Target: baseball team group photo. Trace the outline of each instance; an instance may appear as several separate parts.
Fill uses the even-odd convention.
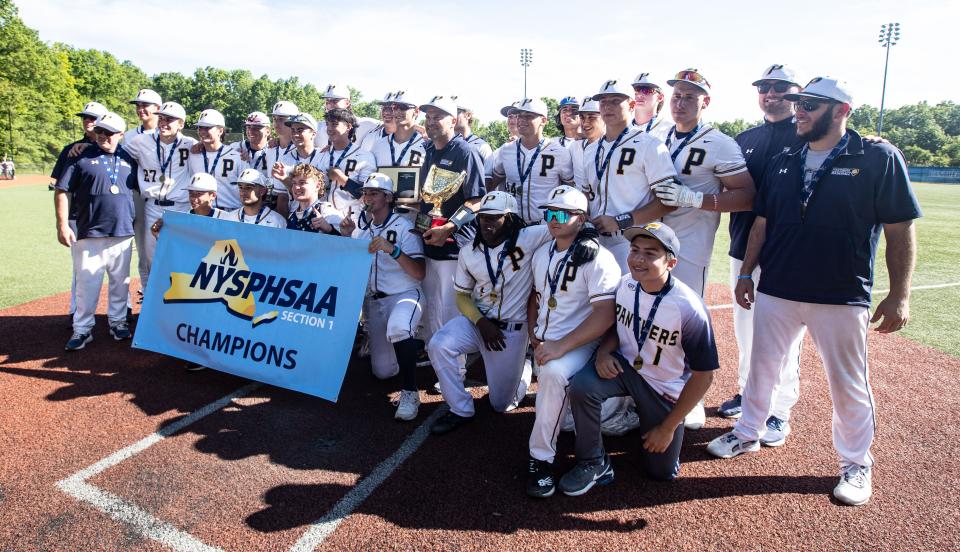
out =
[[[488,82],[422,66],[423,78],[394,68],[374,76],[315,59],[320,75],[278,80],[208,67],[186,77],[162,65],[148,78],[114,41],[86,51],[60,42],[85,21],[40,24],[37,8],[0,1],[6,71],[0,71],[4,198],[0,386],[8,397],[0,478],[0,543],[11,550],[142,549],[208,550],[312,549],[706,547],[948,549],[958,503],[948,489],[958,472],[953,424],[960,346],[953,331],[960,293],[956,271],[960,168],[960,107],[939,92],[907,93],[895,66],[901,23],[880,24],[882,96],[857,62],[786,47],[745,50],[734,66],[664,49],[657,60],[628,55],[558,75],[533,61],[560,53],[520,48],[520,75]],[[383,64],[401,53],[379,50]],[[362,14],[345,7],[344,23]]]

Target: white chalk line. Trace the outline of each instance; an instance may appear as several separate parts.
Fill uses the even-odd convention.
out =
[[[951,283],[936,284],[915,286],[911,287],[911,291],[915,291],[946,288],[960,286],[960,282],[953,282]],[[732,308],[734,304],[721,304],[719,305],[714,305],[708,306],[708,310],[719,310]],[[888,293],[890,289],[885,289],[881,290],[874,290],[873,294],[881,294]]]

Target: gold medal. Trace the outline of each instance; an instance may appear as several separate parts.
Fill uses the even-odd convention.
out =
[[[118,186],[116,185],[112,185],[110,188],[110,192],[115,195],[120,193],[120,190]]]
[[[642,358],[638,355],[635,359],[633,365],[633,366],[636,371],[641,371],[641,370],[643,366],[643,362]]]
[[[558,304],[557,300],[554,296],[550,296],[547,303],[549,309],[552,310],[557,308]]]
[[[496,301],[498,300],[498,296],[496,292],[492,292],[488,295],[491,301]]]
[[[159,178],[159,182],[162,184],[165,184],[167,179],[165,175],[161,175]]]

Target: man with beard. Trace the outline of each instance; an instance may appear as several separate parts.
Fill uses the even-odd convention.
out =
[[[634,80],[632,84],[635,103],[634,118],[631,124],[663,141],[665,140],[670,128],[669,120],[662,113],[662,108],[665,102],[665,98],[660,86],[651,80],[648,73],[640,73]]]
[[[913,221],[922,214],[911,188],[902,154],[889,144],[867,142],[847,126],[853,101],[845,82],[829,77],[816,77],[799,93],[784,96],[795,103],[798,137],[805,143],[771,161],[753,208],[757,216],[752,227],[735,294],[742,308],[756,308],[750,372],[743,395],[742,416],[731,431],[713,440],[706,449],[716,457],[727,458],[759,450],[775,387],[780,379],[782,361],[805,326],[823,361],[833,404],[833,443],[839,457],[841,477],[832,494],[848,505],[863,505],[871,497],[873,458],[870,451],[876,428],[873,396],[869,386],[866,344],[870,322],[881,322],[875,330],[883,334],[900,330],[909,320],[910,283],[916,255],[916,242]],[[870,313],[875,254],[881,231],[885,238],[891,293],[877,305],[872,319]],[[758,263],[763,267],[755,296],[751,272]]]

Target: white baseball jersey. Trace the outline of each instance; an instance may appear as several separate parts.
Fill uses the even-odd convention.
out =
[[[476,149],[480,154],[482,159],[485,161],[494,153],[492,147],[482,138],[475,134],[471,134],[467,138],[466,136],[465,141]]]
[[[631,123],[632,128],[638,129],[649,134],[662,142],[664,142],[674,123],[664,113],[663,109],[660,114],[656,115],[652,120],[645,124],[641,125],[637,124],[633,119]]]
[[[377,166],[374,156],[369,152],[362,149],[355,143],[350,145],[344,150],[336,150],[331,147],[326,151],[317,155],[320,159],[319,167],[326,175],[329,168],[336,167],[343,171],[349,179],[359,183],[365,182],[368,176],[376,170]],[[328,184],[328,200],[340,211],[346,213],[352,208],[355,213],[362,210],[361,200],[331,180]]]
[[[368,117],[357,117],[358,122],[355,137],[355,142],[363,151],[370,151],[373,145],[374,140],[384,133],[380,132],[383,129],[381,121]],[[322,120],[318,122],[317,133],[315,139],[315,145],[318,149],[322,149],[329,144],[326,121]]]
[[[258,171],[265,177],[273,191],[276,193],[290,194],[283,183],[271,177],[272,168],[274,163],[278,160],[282,160],[282,157],[277,158],[278,153],[282,155],[284,148],[278,146],[273,148],[267,147],[260,150],[253,150],[247,140],[243,140],[238,142],[233,143],[228,146],[246,155],[247,159],[243,161],[243,154],[241,156],[239,173],[248,168],[252,168]],[[292,145],[286,149],[293,149]]]
[[[217,193],[216,206],[221,209],[228,210],[235,210],[242,206],[239,196],[239,190],[235,183],[241,171],[241,162],[239,150],[223,144],[218,152],[207,152],[204,148],[200,153],[190,154],[189,162],[190,174],[205,172],[212,175],[217,181]]]
[[[273,165],[278,162],[285,163],[285,156],[292,151],[295,151],[295,147],[292,143],[284,147],[278,145],[267,148],[266,157],[266,162],[268,169],[264,174],[270,179],[275,193],[283,193],[290,194],[284,183],[276,179],[272,178],[271,174]]]
[[[567,148],[570,153],[574,175],[574,183],[577,188],[581,190],[585,190],[587,185],[585,167],[585,150],[591,144],[585,139],[581,139],[571,143]]]
[[[504,189],[516,197],[520,216],[527,222],[539,222],[542,218],[542,212],[538,207],[546,202],[548,193],[558,185],[572,183],[574,178],[573,167],[570,152],[557,141],[550,138],[544,138],[538,152],[538,147],[528,149],[518,140],[506,144],[500,149],[492,167],[491,176],[498,178],[505,178]],[[521,171],[526,176],[522,178]]]
[[[400,247],[403,253],[414,259],[424,259],[422,239],[412,231],[414,225],[405,217],[397,213],[391,212],[386,221],[380,225],[374,224],[366,212],[361,212],[357,223],[357,227],[352,235],[355,239],[370,240],[381,235],[389,242]],[[420,282],[412,277],[400,266],[399,262],[386,253],[378,251],[373,262],[368,283],[369,293],[382,293],[391,295],[419,288]]]
[[[470,293],[480,312],[487,318],[510,322],[519,322],[527,320],[526,305],[532,286],[532,263],[535,251],[552,239],[547,225],[527,226],[520,231],[511,255],[505,253],[506,242],[489,249],[482,243],[475,248],[472,242],[461,248],[454,282],[455,290]],[[496,286],[492,281],[491,274],[498,276]]]
[[[245,223],[276,228],[287,228],[286,220],[278,213],[264,205],[260,212],[255,215],[247,215],[242,208],[231,210],[221,214],[218,218]]]
[[[419,133],[414,132],[409,140],[402,143],[395,141],[393,134],[374,139],[371,150],[377,167],[418,166],[422,166],[425,155],[425,141]]]
[[[707,194],[721,193],[723,187],[720,178],[747,172],[746,164],[739,145],[731,138],[710,125],[703,124],[689,140],[678,137],[672,129],[666,142],[674,163],[679,181],[693,190]],[[663,221],[673,229],[681,243],[680,258],[700,266],[709,266],[720,215],[718,211],[690,208],[680,208],[663,216]]]
[[[190,150],[198,141],[188,136],[178,135],[176,140],[170,144],[163,144],[157,135],[144,133],[135,136],[122,144],[122,148],[137,160],[139,170],[138,177],[141,196],[149,202],[158,201],[171,201],[188,207],[189,195],[185,188],[189,183],[193,174],[189,165]],[[166,182],[159,182],[162,174]]]
[[[147,130],[143,129],[142,124],[136,127],[126,131],[124,134],[123,143],[126,144],[130,143],[131,140],[137,136],[145,134],[150,135],[158,133],[156,127],[152,129]]]
[[[659,140],[638,129],[628,127],[611,155],[610,151],[616,140],[608,141],[605,137],[590,145],[584,150],[584,175],[587,185],[582,190],[589,202],[590,217],[596,217],[601,215],[614,216],[637,209],[648,203],[655,197],[650,188],[654,184],[675,178],[676,173],[666,148]],[[602,171],[598,177],[597,157]],[[609,154],[609,162],[603,165]]]
[[[675,401],[679,396],[688,378],[687,374],[690,370],[703,371],[716,370],[719,366],[718,356],[709,314],[701,297],[678,279],[671,278],[674,287],[661,299],[642,349],[638,354],[637,336],[641,333],[657,294],[646,293],[628,273],[620,281],[616,294],[616,328],[619,342],[618,351],[639,373],[655,391]]]
[[[616,260],[608,250],[601,247],[595,259],[576,268],[570,263],[568,254],[572,248],[559,252],[555,250],[555,241],[551,240],[535,252],[532,266],[535,290],[538,295],[538,315],[535,335],[542,340],[558,340],[570,333],[586,320],[592,310],[591,303],[613,299],[622,272]],[[551,297],[555,300],[555,307],[550,309]]]

